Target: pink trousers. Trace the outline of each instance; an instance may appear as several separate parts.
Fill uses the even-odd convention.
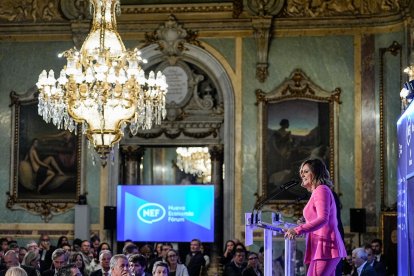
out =
[[[335,270],[337,265],[341,259],[341,258],[337,257],[339,258],[329,259],[319,259],[311,261],[311,262],[308,269],[307,276],[331,276],[335,275]]]

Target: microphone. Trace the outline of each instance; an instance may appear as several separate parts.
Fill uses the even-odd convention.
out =
[[[306,193],[296,198],[295,202],[298,203],[303,200],[307,198],[308,196],[308,194]]]
[[[296,180],[292,180],[280,186],[280,189],[285,190],[287,190],[301,183],[302,182],[300,182]]]
[[[301,181],[296,180],[292,180],[283,184],[277,189],[268,196],[267,198],[256,204],[256,209],[259,210],[268,202],[273,199],[274,199],[282,193],[301,183]]]

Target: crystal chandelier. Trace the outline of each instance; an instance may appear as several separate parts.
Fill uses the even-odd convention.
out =
[[[176,148],[177,158],[177,164],[178,168],[188,174],[191,174],[201,178],[203,183],[211,183],[211,160],[209,152],[207,147],[187,147],[189,148],[181,147]]]
[[[159,125],[166,114],[165,103],[165,95],[167,91],[166,77],[160,72],[156,73],[151,71],[147,78],[140,64],[147,62],[142,59],[138,50],[126,50],[117,30],[115,14],[120,12],[120,0],[91,0],[93,11],[93,19],[91,29],[79,52],[76,48],[67,50],[58,56],[67,58],[67,63],[61,71],[57,80],[52,69],[47,74],[45,70],[40,74],[37,84],[39,91],[39,97],[38,112],[47,123],[51,122],[61,129],[76,130],[78,124],[99,155],[104,166],[108,155],[116,143],[123,137],[127,123],[132,134],[136,134],[139,128],[150,129],[154,123]]]

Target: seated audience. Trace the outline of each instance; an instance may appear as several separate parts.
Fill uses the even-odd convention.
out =
[[[242,275],[245,276],[263,276],[263,272],[260,270],[259,265],[259,261],[258,254],[254,252],[249,252],[248,256],[248,260],[246,268],[243,270]]]
[[[28,276],[26,271],[23,268],[19,267],[11,267],[10,270],[9,268],[5,274],[5,276]]]
[[[225,267],[224,271],[223,276],[242,276],[242,271],[246,268],[245,257],[245,251],[241,249],[237,249],[234,256],[232,261]]]
[[[352,251],[352,260],[354,265],[356,269],[356,271],[354,271],[353,275],[366,276],[376,276],[376,274],[374,268],[367,262],[368,258],[367,254],[364,249],[365,248],[357,248]],[[356,272],[357,274],[354,273]]]
[[[105,276],[109,275],[110,269],[110,261],[112,257],[112,255],[111,251],[107,250],[102,250],[100,251],[99,260],[99,268],[91,273],[90,276]]]
[[[186,261],[185,263],[187,267],[189,275],[192,276],[199,276],[201,271],[206,264],[206,262],[200,248],[201,246],[201,241],[198,239],[193,239],[190,244],[190,252],[186,257]]]
[[[141,255],[137,254],[132,254],[134,255],[129,256],[128,260],[130,273],[134,276],[150,276],[151,274],[147,272],[145,272],[147,264],[147,261],[145,257]]]
[[[0,276],[4,276],[5,275],[7,270],[13,267],[20,267],[23,269],[24,269],[28,276],[37,276],[36,270],[33,268],[28,266],[22,265],[20,265],[17,254],[16,253],[14,250],[10,250],[5,253],[4,258],[5,269],[1,271],[0,272]]]
[[[179,255],[177,251],[173,249],[170,249],[167,253],[167,258],[166,258],[169,270],[169,275],[172,276],[189,276],[189,274],[186,266],[180,262]]]
[[[59,269],[65,265],[68,264],[68,256],[64,250],[60,248],[57,249],[53,251],[51,259],[52,259],[53,268],[46,270],[41,273],[42,276],[53,276],[58,273]]]

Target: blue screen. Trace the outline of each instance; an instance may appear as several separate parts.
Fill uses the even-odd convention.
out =
[[[147,242],[155,241],[174,242],[189,242],[195,238],[199,239],[204,242],[214,242],[214,185],[119,185],[117,191],[117,240],[122,241],[129,240]]]

